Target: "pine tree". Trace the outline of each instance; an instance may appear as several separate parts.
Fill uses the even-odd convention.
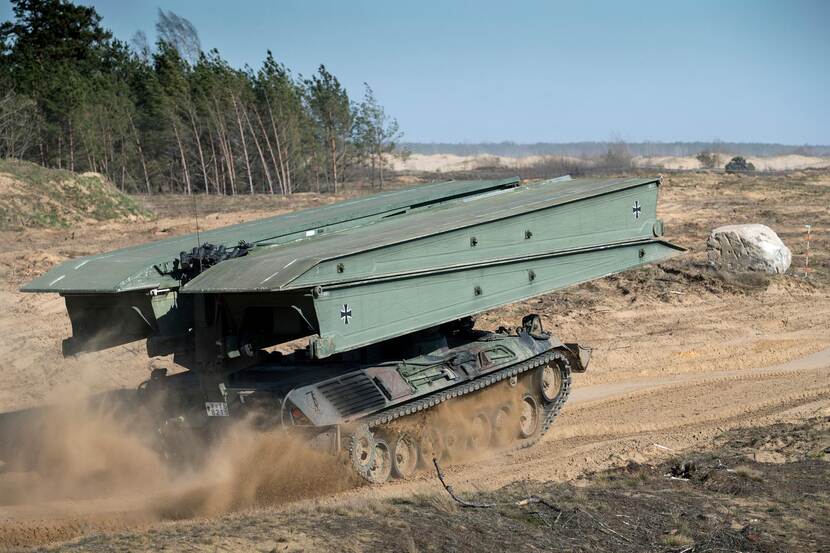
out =
[[[316,74],[304,81],[305,87],[305,101],[316,127],[315,132],[322,156],[326,160],[325,171],[326,179],[334,193],[338,193],[338,185],[343,176],[344,170],[348,162],[347,146],[354,129],[354,116],[347,92],[341,85],[338,79],[328,71],[324,65],[320,65]]]
[[[255,76],[254,87],[257,99],[255,114],[259,127],[265,139],[282,193],[287,194],[294,190],[293,182],[299,174],[302,177],[307,169],[303,154],[304,145],[309,143],[307,132],[311,123],[303,107],[302,98],[303,91],[292,78],[289,70],[274,59],[272,52],[268,51],[262,67]]]
[[[15,20],[0,23],[0,58],[5,73],[20,93],[35,99],[43,119],[40,142],[44,162],[74,169],[75,146],[70,114],[79,108],[87,91],[86,78],[101,69],[103,55],[109,46],[111,34],[100,26],[101,18],[93,8],[73,4],[59,0],[11,0]]]
[[[378,102],[371,87],[364,82],[364,97],[357,110],[357,122],[356,141],[364,155],[368,157],[371,171],[371,180],[374,187],[376,180],[376,174],[379,188],[383,189],[384,181],[384,169],[390,155],[396,150],[398,141],[403,137],[397,121],[387,115],[384,109]]]
[[[160,40],[151,48],[143,31],[135,33],[131,46],[112,37],[94,8],[76,5],[67,0],[12,0],[13,20],[0,23],[0,156],[18,156],[48,165],[79,171],[94,170],[105,174],[125,191],[235,194],[240,191],[290,194],[300,190],[338,191],[360,163],[368,165],[372,180],[383,186],[385,166],[400,136],[396,122],[385,114],[368,85],[362,103],[354,106],[340,81],[323,66],[309,79],[295,78],[286,66],[276,61],[270,50],[260,69],[235,69],[215,50],[203,53],[197,30],[185,17],[160,9],[157,29]]]

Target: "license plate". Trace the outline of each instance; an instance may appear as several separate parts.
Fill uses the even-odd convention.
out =
[[[208,417],[228,417],[229,415],[228,406],[226,402],[206,402],[205,405]]]

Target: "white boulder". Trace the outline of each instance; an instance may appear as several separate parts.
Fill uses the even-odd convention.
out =
[[[708,262],[716,268],[732,271],[762,271],[772,274],[784,274],[789,267],[792,259],[791,251],[771,228],[761,224],[739,224],[718,227],[711,232],[707,241]]]

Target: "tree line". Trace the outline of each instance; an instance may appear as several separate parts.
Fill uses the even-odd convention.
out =
[[[74,171],[94,171],[106,175],[125,192],[170,192],[228,194],[253,193],[289,194],[298,191],[338,192],[345,183],[361,177],[382,188],[389,156],[397,154],[401,134],[397,122],[385,112],[367,83],[360,99],[354,102],[336,76],[322,64],[310,77],[295,75],[269,51],[260,68],[234,68],[215,50],[203,51],[197,30],[188,20],[172,12],[159,10],[156,42],[151,45],[143,32],[138,31],[129,43],[114,38],[94,8],[74,4],[66,0],[12,0],[14,19],[0,23],[0,157],[15,157]]]

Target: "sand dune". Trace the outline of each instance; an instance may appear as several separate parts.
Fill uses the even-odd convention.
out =
[[[521,169],[547,162],[558,162],[589,167],[597,163],[597,158],[583,158],[563,156],[531,156],[515,157],[487,155],[462,156],[451,154],[412,154],[406,159],[390,158],[389,162],[393,170],[408,172],[454,172],[496,167]],[[760,171],[780,171],[830,167],[830,157],[817,157],[792,154],[788,155],[764,157],[745,156]],[[694,156],[634,156],[631,161],[636,167],[664,168],[668,170],[696,170],[704,168]],[[734,156],[729,153],[719,154],[718,169],[723,169],[725,164]]]

